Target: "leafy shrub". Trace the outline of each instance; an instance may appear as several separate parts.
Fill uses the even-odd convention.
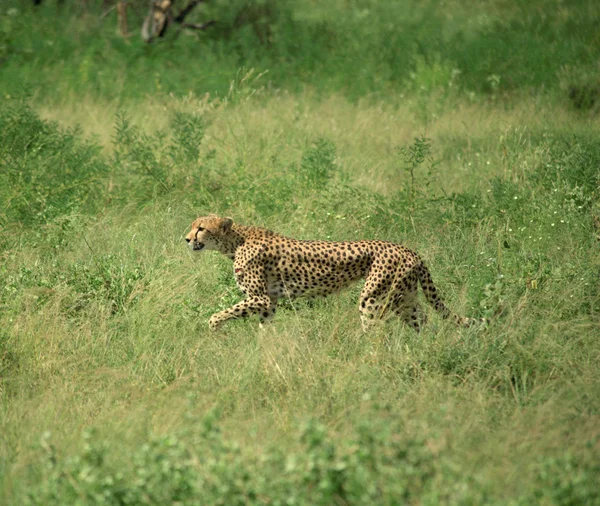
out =
[[[127,180],[127,174],[140,176],[145,183],[148,178],[155,183],[151,193],[156,193],[154,187],[158,186],[163,192],[171,190],[167,178],[167,169],[162,162],[160,155],[166,144],[167,132],[158,132],[153,135],[148,135],[132,124],[125,113],[119,113],[116,118],[114,144],[114,165],[125,174]]]
[[[79,129],[63,130],[54,123],[42,120],[25,101],[15,100],[0,110],[0,135],[3,140],[0,146],[0,156],[3,160],[3,169],[0,173],[0,219],[4,221],[17,221],[25,224],[44,223],[54,218],[77,210],[81,212],[93,212],[103,205],[106,191],[104,178],[108,173],[108,166],[102,158],[96,145],[83,139]]]
[[[100,504],[117,505],[138,504],[157,505],[175,502],[182,505],[209,504],[272,504],[327,505],[342,502],[346,504],[412,502],[427,490],[435,474],[433,456],[422,441],[395,437],[391,428],[361,426],[352,438],[336,441],[330,437],[324,426],[315,420],[310,420],[298,430],[299,449],[285,456],[275,447],[266,448],[259,459],[244,454],[236,443],[227,441],[218,425],[218,413],[210,412],[200,421],[196,431],[180,435],[150,436],[129,455],[118,455],[123,461],[116,465],[113,448],[94,430],[83,431],[80,451],[66,458],[58,455],[51,442],[51,434],[42,434],[40,447],[44,457],[34,472],[42,479],[31,485],[28,495],[28,503],[33,505],[74,504]]]
[[[45,303],[56,287],[65,286],[70,288],[70,295],[63,300],[63,307],[67,314],[73,316],[88,307],[91,302],[99,302],[107,305],[113,314],[121,313],[138,301],[145,291],[146,283],[145,277],[146,271],[143,265],[131,262],[113,254],[96,256],[92,254],[91,259],[87,261],[81,261],[65,264],[54,262],[43,269],[22,267],[15,272],[8,272],[0,277],[4,285],[0,295],[0,301],[18,301],[25,290],[36,287],[36,297],[38,304]]]
[[[534,176],[534,181],[540,183],[548,190],[554,190],[559,187],[564,191],[570,192],[576,206],[584,206],[588,211],[594,199],[597,199],[600,187],[600,149],[596,139],[574,135],[569,138],[556,140],[549,146],[549,158],[548,162],[537,167]]]
[[[547,502],[559,506],[571,506],[584,505],[596,506],[600,505],[600,491],[597,485],[600,474],[600,465],[598,460],[585,459],[569,453],[562,456],[543,459],[538,465],[537,474],[538,487],[532,494],[531,501],[536,502]],[[587,445],[591,450],[597,442],[590,441]]]
[[[323,185],[334,176],[337,169],[336,162],[336,152],[335,145],[331,142],[325,139],[320,138],[315,142],[313,146],[307,149],[304,153],[300,164],[299,173],[304,181],[308,184],[317,188]]]
[[[140,265],[129,265],[114,255],[109,254],[98,257],[93,257],[93,264],[76,262],[68,268],[66,274],[58,275],[65,283],[73,287],[76,297],[72,302],[69,311],[75,311],[81,309],[91,300],[102,300],[108,303],[113,313],[121,312],[136,301],[144,291],[144,268]]]
[[[198,162],[200,151],[199,149],[203,139],[206,126],[204,118],[198,115],[176,111],[173,115],[171,123],[172,135],[173,139],[170,146],[171,154],[174,163],[194,164]]]
[[[208,173],[213,153],[208,153],[205,160],[200,159],[200,148],[204,135],[206,124],[204,117],[191,113],[175,111],[172,115],[169,129],[150,135],[131,123],[126,113],[122,112],[117,115],[115,123],[114,150],[112,165],[116,168],[115,173],[120,191],[114,196],[124,201],[143,201],[194,185],[196,195],[201,199],[202,189],[207,189],[211,184]]]

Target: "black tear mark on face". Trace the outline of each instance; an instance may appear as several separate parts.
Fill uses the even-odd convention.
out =
[[[198,227],[194,236],[194,240],[192,245],[192,249],[195,251],[199,251],[203,249],[205,246],[205,244],[199,241],[198,238],[198,234],[203,231],[206,230],[202,227]]]

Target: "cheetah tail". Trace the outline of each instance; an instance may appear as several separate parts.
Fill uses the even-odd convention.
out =
[[[427,300],[441,316],[445,319],[451,318],[458,326],[468,327],[472,325],[476,320],[472,318],[462,317],[452,312],[442,301],[434,284],[430,273],[427,267],[422,262],[418,268],[418,278],[425,296]]]

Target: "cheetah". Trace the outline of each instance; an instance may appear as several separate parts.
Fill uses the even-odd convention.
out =
[[[367,331],[378,321],[393,313],[419,333],[426,320],[417,299],[417,288],[419,282],[427,300],[443,318],[451,318],[458,326],[469,326],[473,320],[456,315],[447,308],[440,298],[429,271],[417,254],[402,245],[379,240],[371,240],[340,242],[295,240],[263,228],[236,224],[232,219],[211,215],[198,218],[192,223],[191,230],[185,239],[194,251],[215,250],[233,260],[234,273],[237,284],[246,296],[245,300],[213,315],[209,321],[210,329],[215,330],[228,320],[258,314],[261,324],[273,319],[279,298],[287,298],[325,296],[337,292],[364,277],[365,283],[359,298],[359,309],[363,331]]]

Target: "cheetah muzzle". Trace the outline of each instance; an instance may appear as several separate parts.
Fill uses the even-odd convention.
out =
[[[284,298],[323,296],[334,293],[363,278],[365,282],[359,298],[359,309],[363,330],[367,330],[378,321],[394,314],[418,332],[426,320],[417,299],[417,288],[420,283],[427,300],[443,318],[450,318],[459,326],[470,326],[474,319],[457,316],[447,308],[440,298],[429,271],[417,254],[402,245],[378,240],[338,242],[322,241],[305,241],[289,238],[263,228],[234,224],[232,219],[211,215],[195,219],[186,240],[194,251],[216,250],[233,260],[234,273],[238,286],[246,296],[245,300],[213,315],[209,321],[210,328],[215,330],[227,320],[258,314],[261,324],[273,318],[278,300]]]

